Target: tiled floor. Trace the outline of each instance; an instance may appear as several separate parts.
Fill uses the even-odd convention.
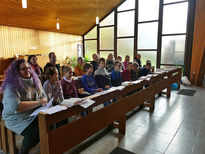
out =
[[[119,135],[117,128],[111,131],[106,133],[106,130],[103,136],[93,139],[95,142],[90,139],[84,143],[79,147],[67,152],[67,154],[79,153],[82,154],[109,154],[114,148],[118,146],[138,154],[159,154],[163,153],[168,154],[205,154],[205,88],[191,87],[191,89],[197,90],[196,94],[193,96],[176,95],[177,91],[172,91],[170,100],[164,97],[157,98],[156,102],[155,111],[151,114],[145,110],[138,111],[126,121],[126,135],[124,136]],[[39,153],[39,146],[34,148],[32,152],[36,154]],[[83,150],[79,152],[79,149],[85,149]],[[184,88],[189,88],[187,87],[181,87]]]

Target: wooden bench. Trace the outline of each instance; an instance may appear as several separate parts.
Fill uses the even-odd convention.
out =
[[[140,83],[135,85],[131,85],[125,88],[124,90],[116,92],[116,95],[121,96],[119,100],[95,112],[91,112],[87,115],[53,130],[49,130],[50,126],[56,123],[73,115],[78,114],[84,110],[77,106],[73,106],[72,108],[50,115],[43,113],[39,113],[39,122],[40,138],[41,154],[60,154],[65,152],[73,147],[77,145],[89,137],[93,135],[102,129],[116,121],[120,122],[118,126],[120,134],[125,134],[126,113],[131,111],[138,106],[142,104],[147,100],[153,100],[155,95],[161,92],[165,89],[167,89],[166,95],[170,98],[170,88],[172,83],[179,82],[181,78],[181,69],[177,68],[166,72],[166,73],[161,75],[157,75],[148,81],[143,81]],[[110,93],[110,97],[106,96],[99,96],[99,98],[96,97],[97,102],[90,107],[93,107],[99,104],[112,98],[119,98]],[[127,96],[126,94],[130,89],[134,90],[148,84],[150,85],[136,92]],[[151,108],[154,109],[154,102]]]

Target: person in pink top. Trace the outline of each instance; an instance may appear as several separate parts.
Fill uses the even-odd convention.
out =
[[[130,60],[130,56],[128,55],[126,55],[125,60],[123,63],[125,71],[127,68],[127,66]]]

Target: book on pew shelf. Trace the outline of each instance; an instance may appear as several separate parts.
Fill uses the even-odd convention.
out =
[[[42,106],[38,108],[32,113],[29,115],[30,117],[35,116],[39,115],[37,114],[39,113],[43,110],[47,109],[52,106],[52,104],[54,97],[45,105],[47,106]]]
[[[67,107],[59,105],[57,105],[52,107],[51,107],[47,109],[42,110],[41,112],[43,112],[49,114],[54,114],[54,113],[62,111],[62,110],[66,110],[67,108]]]
[[[83,98],[84,99],[78,98],[69,98],[71,99],[66,99],[60,104],[63,105],[69,108],[75,105],[79,105],[84,108],[88,108],[90,106],[94,103],[96,102],[94,101],[89,99]]]
[[[130,81],[126,81],[122,83],[122,86],[127,86],[132,84],[132,82]]]

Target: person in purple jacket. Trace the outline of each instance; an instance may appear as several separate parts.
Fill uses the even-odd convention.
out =
[[[103,90],[102,88],[98,88],[97,84],[96,83],[95,79],[93,75],[93,66],[90,64],[86,63],[83,68],[86,73],[82,76],[82,85],[85,91],[86,91],[91,94],[91,95],[97,93],[95,92],[99,92]]]

